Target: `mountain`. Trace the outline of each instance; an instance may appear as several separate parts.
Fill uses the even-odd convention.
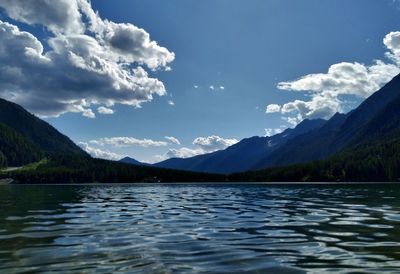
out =
[[[0,179],[11,178],[20,183],[75,183],[100,182],[104,183],[161,182],[265,181],[400,181],[400,76],[398,76],[363,102],[359,107],[347,114],[335,114],[330,120],[305,120],[293,129],[288,129],[281,133],[270,137],[253,137],[245,139],[227,149],[186,159],[170,159],[157,164],[161,168],[145,165],[131,158],[122,159],[125,163],[91,158],[70,140],[48,124],[26,111],[21,106],[0,99],[0,166],[25,164],[49,156],[47,160],[21,170],[5,171],[0,172]],[[228,175],[219,175],[210,173],[228,173],[245,170],[250,171]],[[185,171],[175,170],[171,168],[189,170]]]
[[[256,163],[247,170],[255,170],[269,167],[282,166],[287,165],[315,160],[323,159],[333,154],[333,149],[330,145],[339,131],[341,126],[347,118],[347,115],[337,113],[321,127],[310,131],[304,134],[299,135],[285,143],[286,144],[269,154],[264,156]]]
[[[132,158],[127,156],[128,157],[125,157],[119,160],[119,162],[129,164],[141,166],[144,165],[148,165],[148,164],[140,162]]]
[[[282,133],[269,137],[253,137],[245,139],[227,149],[185,159],[177,158],[169,159],[154,165],[160,167],[204,172],[221,173],[226,174],[251,170],[256,170],[271,167],[277,167],[325,159],[341,151],[361,144],[379,139],[391,134],[400,128],[400,74],[368,98],[354,110],[346,114],[336,113],[329,121],[319,120],[305,120],[293,129],[288,129]]]
[[[11,166],[21,166],[29,163],[38,161],[44,157],[44,154],[38,146],[37,146],[28,139],[13,129],[5,125],[0,123],[0,167]]]
[[[357,108],[345,115],[336,114],[321,127],[292,139],[283,146],[263,158],[255,165],[250,169],[260,169],[270,167],[284,166],[292,164],[325,159],[344,149],[353,147],[363,143],[384,137],[400,128],[400,75],[398,75],[383,87],[368,98]]]
[[[198,182],[225,181],[226,177],[221,175],[157,168],[146,165],[130,158],[122,159],[136,165],[119,162],[92,158],[85,152],[77,146],[67,137],[45,122],[28,112],[19,105],[0,99],[0,167],[27,165],[22,169],[0,171],[0,179],[11,178],[16,183],[35,183],[39,184],[54,183],[90,183],[94,182],[107,183],[163,182]],[[31,165],[25,164],[37,162]]]
[[[355,134],[351,141],[353,143],[360,143],[377,139],[386,138],[397,136],[400,130],[400,93],[394,100],[387,105],[376,115],[363,127]]]
[[[147,166],[140,166],[113,161],[93,158],[76,155],[59,155],[56,157],[51,157],[48,161],[44,161],[33,168],[26,168],[19,170],[4,172],[0,172],[0,179],[9,178],[13,179],[14,183],[27,184],[31,183],[38,184],[49,184],[90,183],[147,183],[170,182],[223,182],[227,179],[224,175],[208,174],[177,170],[158,168]]]
[[[378,115],[384,115],[383,113],[385,112],[387,107],[394,103],[397,97],[400,96],[400,74],[395,77],[383,87],[368,98],[357,108],[350,113],[345,123],[341,126],[339,134],[336,137],[335,143],[339,145],[351,143],[356,143],[357,139],[353,139],[356,137],[358,131],[363,130],[362,127],[364,127]]]
[[[16,104],[0,98],[0,123],[11,128],[27,139],[44,152],[48,154],[56,153],[59,154],[69,154],[76,155],[87,156],[89,155],[68,138],[46,122],[33,115],[20,106]]]
[[[343,151],[325,160],[321,160],[281,167],[277,167],[241,173],[232,174],[228,176],[227,180],[235,182],[400,182],[400,134],[398,131],[387,138],[380,138],[364,143]]]
[[[226,174],[234,172],[246,171],[250,169],[265,156],[270,154],[277,149],[285,144],[289,140],[305,133],[319,128],[324,125],[326,121],[321,119],[311,120],[306,119],[293,129],[288,129],[281,133],[270,137],[257,137],[257,136],[245,139],[225,149],[211,153],[196,156],[189,158],[172,158],[153,165],[159,167],[186,170],[201,172],[216,173],[221,173]]]

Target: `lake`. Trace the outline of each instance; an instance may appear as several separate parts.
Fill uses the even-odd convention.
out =
[[[317,185],[283,186],[253,185],[172,184],[168,185],[64,186],[0,186],[0,273],[44,273],[58,270],[67,273],[322,273],[330,271],[334,273],[400,273],[400,185],[339,186]]]

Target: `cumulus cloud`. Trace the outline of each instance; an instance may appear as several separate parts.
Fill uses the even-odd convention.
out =
[[[82,115],[88,118],[95,118],[95,116],[94,112],[90,109],[83,109],[82,111]]]
[[[174,101],[170,100],[168,102],[169,105],[174,106],[175,106],[175,105]]]
[[[111,160],[118,160],[122,158],[122,155],[117,154],[109,151],[108,150],[104,150],[99,148],[95,148],[89,145],[88,143],[84,142],[79,142],[78,144],[79,146],[93,157],[95,158],[99,158]]]
[[[156,141],[149,139],[139,139],[131,137],[112,137],[108,138],[102,138],[98,140],[93,140],[89,141],[90,143],[103,146],[106,145],[110,145],[114,147],[126,147],[130,146],[151,147],[156,147],[167,146],[168,144],[167,142],[161,141]]]
[[[368,66],[358,63],[353,63],[343,62],[330,66],[327,73],[312,74],[304,76],[297,80],[289,82],[282,82],[278,84],[278,88],[283,90],[300,91],[309,91],[315,93],[329,92],[333,95],[355,95],[364,98],[370,95],[394,77],[399,72],[399,68],[393,64],[387,64],[380,61],[375,61],[374,65]]]
[[[0,96],[20,104],[41,116],[58,116],[67,112],[79,112],[87,117],[94,118],[93,107],[105,106],[109,108],[116,104],[123,104],[139,108],[143,103],[151,101],[155,95],[162,96],[167,93],[164,84],[156,78],[149,77],[146,68],[152,70],[168,69],[168,64],[174,60],[174,53],[152,41],[146,31],[131,24],[116,23],[103,19],[91,7],[87,0],[64,0],[56,1],[40,0],[36,1],[10,0],[1,0],[0,6],[10,18],[32,25],[44,26],[49,32],[51,37],[44,38],[48,41],[48,47],[45,52],[42,42],[31,33],[21,30],[16,26],[0,20],[0,64]]]
[[[224,149],[238,142],[238,140],[234,139],[225,139],[215,135],[205,137],[198,137],[194,139],[192,143],[197,147],[193,148],[183,147],[176,149],[169,149],[165,154],[161,155],[157,155],[156,157],[159,161],[171,158],[187,158],[207,153],[210,153],[215,151]]]
[[[267,104],[266,113],[271,113],[280,112],[281,108],[281,106],[277,104],[269,104],[268,106]]]
[[[205,152],[212,152],[218,150],[224,149],[238,142],[238,140],[236,139],[225,139],[219,136],[213,135],[212,136],[204,137],[199,137],[195,139],[194,138],[193,144],[198,146],[199,147]]]
[[[175,149],[170,149],[163,155],[160,157],[159,155],[159,159],[166,160],[164,159],[175,158],[189,158],[197,155],[204,154],[204,151],[198,148],[197,149],[193,149],[185,147],[181,147],[183,148]]]
[[[391,52],[387,52],[386,55],[387,56],[399,65],[400,63],[400,32],[390,32],[390,33],[386,35],[383,41],[385,45],[390,51]]]
[[[107,108],[103,106],[102,106],[97,109],[98,113],[107,115],[114,114],[114,110],[110,108]]]
[[[283,125],[282,127],[278,128],[265,128],[265,136],[268,137],[281,133],[282,133],[285,128]]]
[[[298,124],[303,120],[301,115],[299,114],[296,115],[298,116],[289,117],[291,116],[287,117],[288,116],[281,117],[282,119],[283,120],[287,122],[291,127],[295,127]]]
[[[47,29],[53,32],[60,33],[83,33],[85,28],[78,8],[78,4],[76,1],[64,0],[51,1],[47,0],[37,0],[33,1],[19,0],[0,0],[0,7],[4,9],[9,17],[17,21],[32,25],[41,25],[46,26]]]
[[[175,138],[177,137],[169,136],[168,136],[163,137],[171,142],[171,143],[179,145],[181,144],[179,140],[180,139]]]
[[[318,94],[314,96],[308,101],[296,100],[292,102],[287,103],[282,106],[281,112],[284,114],[299,114],[298,122],[306,118],[310,119],[314,119],[321,118],[327,119],[334,115],[337,112],[341,112],[343,102],[336,96],[329,93],[323,94]]]
[[[212,90],[216,90],[215,89],[214,85],[210,85],[210,87],[208,87]]]
[[[267,113],[278,112],[288,115],[296,115],[291,117],[291,123],[295,120],[300,121],[306,118],[330,118],[334,113],[343,111],[343,107],[346,102],[344,96],[353,96],[363,99],[369,96],[391,80],[395,76],[400,73],[400,32],[391,32],[384,37],[383,42],[389,51],[385,54],[389,58],[390,62],[385,62],[381,60],[376,60],[370,65],[358,63],[343,62],[331,65],[326,73],[319,73],[306,75],[296,80],[283,82],[278,83],[277,87],[282,90],[301,92],[305,92],[311,98],[307,100],[297,100],[284,104],[281,106],[274,104],[267,106]]]
[[[173,61],[175,57],[173,53],[169,52],[166,48],[159,46],[155,41],[151,41],[150,36],[146,31],[131,24],[117,24],[109,21],[105,21],[105,26],[102,35],[104,41],[108,44],[109,48],[119,55],[119,58],[123,59],[123,61],[131,63],[133,62],[137,62],[145,64],[150,68],[154,70],[160,67],[165,67],[170,68],[166,65]]]
[[[221,90],[225,90],[225,87],[224,86],[220,86],[219,89]]]

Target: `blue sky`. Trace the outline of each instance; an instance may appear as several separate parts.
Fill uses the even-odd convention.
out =
[[[82,103],[71,108],[63,106],[53,110],[55,100],[45,101],[52,96],[70,100],[77,91],[69,91],[63,83],[62,96],[57,94],[59,86],[55,85],[52,93],[26,96],[17,96],[25,86],[9,85],[0,95],[23,105],[40,116],[97,156],[112,158],[128,155],[139,160],[153,162],[172,156],[188,156],[223,148],[243,138],[274,133],[294,125],[305,118],[327,118],[337,111],[345,112],[353,108],[391,77],[398,73],[397,52],[398,40],[396,31],[400,30],[400,3],[390,0],[340,0],[336,1],[322,0],[299,1],[293,0],[206,0],[202,1],[128,0],[110,1],[92,0],[91,7],[101,19],[111,23],[115,35],[122,23],[142,28],[159,46],[166,49],[167,53],[160,48],[150,51],[145,47],[146,54],[155,54],[167,63],[156,67],[142,64],[149,77],[162,82],[166,91],[140,104],[140,108],[128,105],[119,99],[114,101],[113,96],[120,98],[118,91],[108,92],[103,78],[94,85],[82,75],[82,88],[73,99],[98,98],[106,100],[97,106],[94,101]],[[62,43],[77,33],[96,32],[92,30],[84,31],[54,11],[55,22],[37,15],[41,10],[24,6],[23,1],[0,0],[1,20],[32,34],[43,46],[43,56],[57,47],[49,41],[54,37],[64,37],[58,40],[57,54],[61,54]],[[74,74],[73,67],[62,61],[54,64],[53,71],[66,71],[66,75]],[[131,68],[137,67],[137,55],[128,58],[128,53],[123,53]],[[62,11],[62,7],[43,6],[42,10]],[[97,108],[102,106],[114,114],[99,114]],[[8,57],[0,60],[13,65],[17,62]],[[105,45],[109,40],[90,34]],[[83,14],[83,23],[90,25],[82,11],[77,11]],[[16,6],[31,11],[29,16]],[[25,64],[23,70],[36,69]],[[86,0],[76,0],[79,6]],[[328,68],[339,63],[328,73]],[[29,98],[40,98],[39,103]],[[307,75],[302,82],[295,81]],[[79,51],[71,46],[70,51]],[[106,106],[105,101],[114,103]],[[56,78],[59,83],[63,78]]]

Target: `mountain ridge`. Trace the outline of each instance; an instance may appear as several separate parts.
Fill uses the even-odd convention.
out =
[[[368,139],[362,136],[361,137],[363,128],[367,127],[369,122],[379,115],[384,115],[386,107],[395,101],[400,94],[400,73],[381,88],[366,99],[357,108],[342,116],[335,115],[327,121],[326,125],[317,130],[310,132],[291,140],[283,147],[266,156],[251,169],[255,170],[272,167],[277,167],[317,160],[325,159],[346,148],[360,144]]]
[[[18,172],[0,173],[0,177],[8,176],[23,182],[53,183],[68,182],[127,182],[131,180],[152,182],[169,181],[185,181],[185,177],[197,181],[231,181],[235,178],[252,180],[256,178],[263,180],[293,180],[308,181],[319,180],[336,181],[354,180],[367,181],[373,179],[400,180],[400,174],[396,171],[400,166],[400,95],[400,76],[396,76],[387,84],[368,98],[357,108],[346,114],[337,113],[328,120],[304,120],[294,128],[269,137],[256,136],[244,139],[226,149],[185,159],[170,159],[163,162],[167,166],[148,165],[128,157],[120,160],[131,162],[129,164],[113,161],[94,159],[84,152],[67,137],[59,132],[50,125],[13,103],[0,99],[0,166],[9,161],[31,161],[39,159],[43,155],[51,155],[50,160],[44,162],[32,170]],[[24,150],[33,153],[25,159],[11,158],[12,154],[24,154]],[[238,175],[234,170],[247,171]],[[185,165],[186,170],[176,170]]]
[[[119,162],[129,164],[141,166],[150,166],[150,164],[144,163],[137,160],[128,156],[127,156],[123,158],[118,161]]]
[[[50,154],[54,153],[73,154],[84,156],[90,156],[65,135],[60,132],[49,124],[29,112],[19,105],[1,98],[0,99],[0,122],[18,132],[33,142],[37,146],[45,152]]]
[[[235,144],[225,149],[210,153],[187,158],[172,158],[159,163],[154,164],[153,166],[186,170],[201,172],[205,172],[226,174],[234,172],[249,170],[257,161],[261,157],[272,152],[292,138],[305,133],[311,130],[322,126],[327,121],[320,119],[310,120],[306,119],[294,128],[287,128],[284,132],[268,137],[253,136],[253,137],[246,138]]]
[[[361,103],[358,107],[346,114],[336,113],[328,120],[314,127],[307,128],[307,130],[299,130],[308,123],[316,123],[306,119],[293,129],[288,129],[281,133],[270,137],[252,137],[243,139],[238,143],[223,150],[187,158],[173,158],[154,164],[154,166],[186,170],[219,173],[225,174],[250,170],[255,170],[272,167],[277,167],[317,160],[325,159],[344,149],[363,143],[371,139],[374,131],[381,130],[380,125],[388,123],[390,117],[396,117],[400,116],[397,111],[400,107],[400,102],[395,102],[400,94],[400,73]],[[393,127],[400,127],[400,122],[392,118]],[[390,110],[386,110],[391,103],[391,115],[385,114]],[[374,137],[379,138],[385,132],[381,131]],[[379,120],[372,129],[374,118]],[[298,133],[291,136],[293,130]],[[285,134],[287,139],[283,141]]]

